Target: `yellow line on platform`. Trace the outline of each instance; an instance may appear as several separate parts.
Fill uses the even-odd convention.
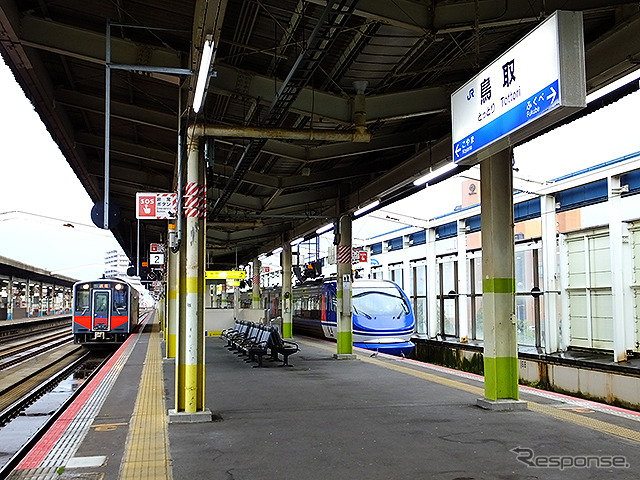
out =
[[[528,410],[546,415],[604,433],[640,443],[640,432],[610,423],[564,410],[552,405],[541,404],[536,402],[527,401]],[[357,352],[359,360],[381,366],[385,368],[460,390],[484,397],[484,388],[474,386],[457,380],[446,378],[402,365],[395,360],[390,360],[383,357],[370,357],[368,353]],[[324,345],[318,342],[308,344],[327,351],[336,351],[335,345],[328,344]],[[301,344],[306,342],[297,340]]]
[[[172,480],[172,474],[169,462],[169,451],[167,425],[165,409],[161,349],[160,351],[159,325],[153,322],[145,361],[142,372],[141,383],[128,434],[123,462],[121,466],[120,479],[126,480],[159,479]]]

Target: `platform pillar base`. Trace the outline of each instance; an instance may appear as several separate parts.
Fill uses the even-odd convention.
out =
[[[182,412],[178,412],[174,409],[169,409],[168,414],[168,419],[169,423],[204,423],[212,421],[212,413],[209,409],[205,409],[202,411],[191,413]]]
[[[527,403],[526,401],[511,399],[499,399],[496,401],[485,398],[478,398],[476,404],[480,407],[486,410],[501,411],[520,411],[527,410]]]
[[[333,358],[339,360],[355,360],[357,359],[357,355],[355,354],[333,354]]]

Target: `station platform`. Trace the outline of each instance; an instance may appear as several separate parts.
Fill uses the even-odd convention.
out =
[[[422,479],[640,479],[640,413],[542,391],[520,387],[525,409],[517,411],[486,410],[477,406],[477,399],[484,397],[481,377],[406,359],[355,349],[356,359],[334,360],[335,344],[306,338],[295,338],[302,350],[290,358],[293,367],[278,368],[279,363],[265,362],[266,368],[255,368],[225,348],[225,341],[215,337],[206,338],[206,405],[213,414],[213,420],[201,423],[168,423],[167,410],[173,407],[175,361],[162,358],[162,341],[158,326],[150,318],[141,332],[131,337],[93,384],[88,385],[51,430],[10,475],[10,479],[163,479],[185,480],[208,479],[233,480]]]

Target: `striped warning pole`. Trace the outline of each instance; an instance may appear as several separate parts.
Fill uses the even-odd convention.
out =
[[[253,266],[252,289],[252,309],[261,309],[261,298],[260,283],[261,261],[256,258],[253,261]]]
[[[199,139],[195,138],[189,145],[187,165],[187,174],[184,198],[185,230],[184,240],[185,246],[183,283],[184,287],[184,310],[181,305],[180,325],[178,339],[176,370],[176,415],[188,414],[192,422],[195,413],[206,413],[199,418],[203,420],[210,420],[210,413],[204,409],[204,323],[205,247],[206,186],[202,183],[204,178],[203,169],[204,162],[200,159]]]
[[[352,230],[351,219],[349,215],[343,215],[339,221],[339,230],[340,239],[337,249],[337,305],[337,359],[351,358],[353,354],[353,331],[352,308],[351,292],[352,280]]]
[[[482,161],[480,168],[481,175],[482,251],[484,334],[484,353],[485,399],[479,399],[478,404],[486,408],[498,408],[499,404],[518,404],[518,354],[515,317],[515,281],[514,234],[511,149],[506,149]]]

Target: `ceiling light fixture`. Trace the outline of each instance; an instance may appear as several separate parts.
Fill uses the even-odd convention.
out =
[[[375,200],[375,201],[362,207],[354,212],[354,217],[357,217],[373,209],[379,205],[380,204],[380,200]]]
[[[457,168],[457,164],[452,162],[445,165],[444,166],[432,171],[428,174],[414,181],[413,183],[416,187],[424,184],[436,178],[441,176],[450,171]]]
[[[327,232],[332,229],[334,228],[334,227],[333,223],[331,223],[319,228],[316,230],[316,234],[320,235],[321,234]]]
[[[208,80],[212,57],[213,57],[214,43],[211,38],[207,37],[203,46],[196,86],[193,102],[193,109],[195,113],[198,113],[202,105],[204,95]]]

